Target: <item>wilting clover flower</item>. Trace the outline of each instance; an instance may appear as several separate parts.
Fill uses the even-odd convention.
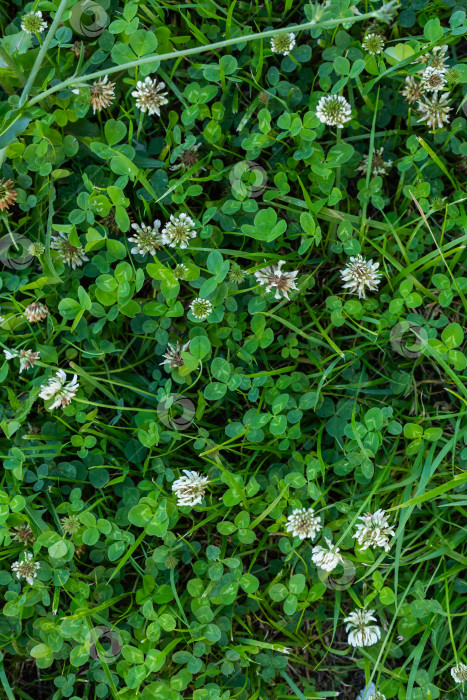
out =
[[[314,510],[311,508],[294,509],[292,513],[288,518],[286,525],[286,531],[291,532],[294,537],[298,537],[302,540],[306,538],[314,538],[322,528],[321,517],[314,514]]]
[[[348,636],[348,643],[355,647],[362,647],[374,645],[380,639],[381,633],[380,626],[369,624],[373,621],[377,621],[374,615],[374,610],[357,609],[344,619],[344,622],[348,623],[345,628],[346,632],[350,632]]]
[[[432,99],[426,98],[426,102],[419,102],[418,107],[421,114],[418,122],[426,121],[427,125],[433,129],[439,128],[443,128],[444,124],[449,122],[449,112],[451,108],[448,102],[448,94],[444,93],[439,98],[436,92]]]
[[[344,289],[348,289],[350,293],[357,293],[359,298],[366,299],[366,288],[371,291],[375,291],[380,282],[381,273],[377,272],[380,263],[375,263],[371,260],[366,260],[360,255],[350,258],[349,262],[344,269],[340,272],[342,279]]]
[[[358,518],[363,522],[357,524],[357,531],[353,536],[358,542],[363,550],[371,547],[375,548],[379,547],[383,547],[386,552],[390,550],[389,540],[389,536],[394,536],[395,532],[389,525],[388,520],[389,516],[382,509],[378,509],[374,514],[368,513]]]
[[[43,32],[48,26],[46,22],[42,17],[42,11],[32,11],[23,15],[21,22],[21,29],[25,32],[29,34],[35,34]]]
[[[446,82],[445,72],[430,66],[423,71],[421,79],[421,83],[424,90],[429,91],[437,92],[445,86]]]
[[[316,566],[328,572],[333,571],[338,565],[338,564],[343,562],[343,558],[338,547],[332,545],[332,541],[326,538],[326,542],[327,548],[318,545],[312,548],[312,560]]]
[[[406,76],[405,81],[404,88],[401,93],[409,104],[412,104],[420,100],[423,94],[421,82],[412,76]]]
[[[88,261],[89,259],[85,254],[85,252],[82,246],[73,246],[69,241],[67,234],[63,232],[59,232],[52,236],[50,246],[53,249],[58,251],[59,256],[63,262],[69,265],[74,269],[83,265],[83,261]]]
[[[177,495],[177,504],[180,506],[193,506],[201,503],[204,497],[207,484],[209,483],[209,478],[199,475],[196,471],[182,470],[185,475],[176,480],[172,485],[172,491]]]
[[[213,306],[209,300],[201,298],[197,298],[192,301],[189,307],[193,315],[197,318],[203,320],[207,318],[210,314],[212,312]]]
[[[184,149],[181,149],[176,160],[177,162],[169,167],[171,171],[176,171],[180,169],[185,171],[190,169],[198,163],[200,157],[198,152],[202,144],[195,143],[194,145]]]
[[[451,675],[456,683],[463,683],[467,681],[467,665],[463,663],[459,663],[451,668]]]
[[[131,253],[134,254],[146,255],[148,253],[155,255],[156,251],[161,248],[162,242],[162,238],[159,230],[162,222],[156,218],[152,226],[141,223],[141,224],[134,223],[130,226],[135,232],[128,240],[136,244],[131,249]]]
[[[335,126],[342,128],[345,122],[349,121],[351,118],[351,106],[343,96],[335,95],[325,95],[318,102],[316,113],[320,121],[330,126]]]
[[[94,113],[110,106],[115,96],[115,83],[109,82],[107,74],[104,79],[95,81],[90,88],[90,95],[89,102],[93,109]]]
[[[188,351],[190,343],[188,342],[182,346],[178,340],[175,345],[168,343],[166,351],[164,355],[163,353],[164,360],[160,365],[168,365],[171,369],[183,366],[184,362],[180,353]]]
[[[160,82],[158,83],[156,79],[153,79],[148,76],[144,81],[137,81],[136,88],[131,94],[135,99],[136,105],[140,110],[142,112],[146,112],[150,115],[156,114],[160,117],[160,107],[168,103],[168,99],[166,98],[167,92],[162,92],[165,87],[165,82]]]
[[[254,274],[259,284],[265,287],[266,291],[270,291],[275,290],[275,298],[280,299],[281,295],[287,299],[289,299],[288,295],[289,291],[298,289],[295,283],[295,279],[298,273],[298,271],[285,272],[281,270],[282,265],[284,265],[286,261],[280,260],[276,265],[272,265],[261,269],[255,272]]]
[[[177,216],[171,215],[169,221],[162,230],[162,243],[171,247],[187,248],[189,240],[196,237],[195,222],[186,213],[182,213]]]
[[[50,314],[46,305],[39,302],[33,302],[25,308],[23,313],[27,320],[31,323],[39,322],[46,318]]]
[[[77,393],[79,386],[76,373],[73,377],[72,381],[68,383],[66,381],[66,375],[64,371],[59,369],[55,376],[49,379],[46,384],[42,385],[41,388],[40,397],[47,401],[52,400],[52,403],[49,408],[53,410],[60,406],[64,407],[70,403]]]
[[[26,546],[26,545],[35,541],[35,537],[31,528],[28,523],[22,523],[21,525],[14,527],[14,531],[13,540],[17,541]]]
[[[1,178],[0,183],[0,211],[8,210],[11,205],[14,204],[17,198],[17,193],[14,187],[14,182],[10,179],[6,180]]]
[[[371,164],[371,174],[374,176],[381,175],[385,175],[390,167],[392,166],[392,160],[384,161],[384,148],[382,147],[373,152]],[[369,158],[368,154],[365,154],[362,159],[361,163],[358,167],[358,171],[359,170],[366,173],[368,166],[368,162]]]
[[[295,45],[296,41],[294,33],[284,33],[275,36],[271,38],[271,52],[278,53],[284,55],[288,55],[292,50]]]
[[[29,552],[25,552],[23,555],[23,560],[19,560],[11,565],[11,570],[15,573],[18,580],[25,579],[29,585],[33,585],[34,580],[37,576],[37,572],[40,566],[38,562],[32,562],[33,554]]]
[[[369,33],[364,37],[362,44],[363,48],[369,53],[373,55],[379,54],[383,51],[384,47],[384,41],[383,37],[378,34],[374,33]]]
[[[45,251],[45,247],[42,243],[38,242],[32,242],[28,247],[28,252],[31,256],[36,257],[40,257]]]
[[[26,350],[22,349],[18,351],[17,349],[10,350],[4,349],[4,354],[6,359],[9,360],[16,358],[19,358],[20,363],[20,367],[19,371],[20,375],[23,371],[23,370],[28,369],[33,367],[36,360],[38,360],[40,356],[40,352],[34,352],[31,350]]]

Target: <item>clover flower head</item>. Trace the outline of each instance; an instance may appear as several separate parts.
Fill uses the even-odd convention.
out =
[[[31,11],[22,16],[21,22],[21,29],[25,32],[29,34],[37,34],[42,32],[47,29],[47,22],[43,19],[41,11]]]
[[[24,552],[22,561],[21,559],[11,565],[11,570],[15,573],[18,580],[25,579],[29,585],[33,585],[34,581],[37,576],[37,572],[40,566],[38,562],[33,562],[33,554],[29,552]]]
[[[294,509],[289,517],[288,517],[286,525],[286,531],[291,532],[294,537],[298,537],[302,540],[306,538],[314,538],[322,528],[322,521],[320,516],[315,515],[313,508]]]
[[[271,52],[281,54],[286,56],[290,53],[295,45],[296,41],[294,33],[284,33],[275,36],[271,38]]]
[[[189,348],[190,343],[188,342],[183,345],[182,346],[178,340],[175,345],[169,343],[166,350],[165,354],[163,354],[164,360],[160,365],[168,365],[170,369],[175,368],[181,367],[185,364],[181,356],[181,352],[187,352]]]
[[[109,82],[107,74],[102,80],[98,80],[93,83],[90,89],[90,95],[89,102],[93,109],[93,112],[100,111],[111,105],[115,96],[115,83]]]
[[[338,547],[337,546],[333,546],[332,541],[326,538],[326,548],[319,545],[312,548],[312,560],[316,566],[325,571],[330,572],[334,570],[338,565],[338,564],[343,562],[343,558]]]
[[[176,279],[184,279],[187,274],[189,271],[189,269],[187,265],[180,263],[175,266],[173,270],[173,274]]]
[[[321,122],[330,126],[336,126],[341,129],[345,123],[351,119],[351,106],[343,96],[337,95],[325,95],[318,102],[316,113]]]
[[[445,72],[430,66],[424,70],[422,74],[421,81],[422,86],[425,91],[437,92],[445,86],[446,82]]]
[[[65,264],[67,264],[72,267],[72,269],[82,266],[83,262],[89,260],[85,253],[83,246],[75,246],[70,243],[67,234],[63,232],[58,232],[52,236],[50,246],[52,249],[57,250],[59,256]]]
[[[32,242],[28,247],[28,254],[34,257],[40,257],[45,251],[45,247],[42,243],[38,242]]]
[[[193,145],[180,151],[176,160],[177,162],[169,167],[171,171],[176,171],[180,169],[184,171],[188,170],[194,166],[199,162],[200,157],[198,152],[201,146],[198,142]]]
[[[423,94],[422,85],[420,81],[413,76],[407,76],[405,79],[404,88],[401,92],[405,99],[410,105],[420,100]]]
[[[136,88],[131,94],[135,99],[136,105],[140,110],[140,111],[149,115],[157,114],[160,117],[160,107],[168,103],[168,99],[166,98],[167,92],[162,92],[165,87],[165,83],[161,82],[158,83],[157,80],[147,76],[144,81],[137,81]]]
[[[378,547],[383,547],[386,552],[390,550],[389,537],[395,534],[394,530],[390,527],[388,521],[389,517],[383,509],[378,509],[374,514],[368,513],[359,518],[362,522],[357,524],[357,531],[353,537],[355,537],[363,550],[373,547],[374,550]]]
[[[382,147],[375,150],[373,153],[371,164],[371,172],[372,176],[385,175],[392,165],[392,160],[384,160],[384,148]],[[369,158],[368,154],[365,154],[362,159],[361,163],[357,169],[362,172],[366,173],[368,165]]]
[[[19,358],[20,363],[20,367],[19,372],[20,374],[25,370],[33,367],[36,360],[40,358],[40,351],[34,352],[31,349],[27,350],[22,349],[18,350],[14,349],[12,350],[4,349],[4,354],[6,359],[9,360],[16,358]]]
[[[45,384],[41,386],[41,393],[38,395],[46,401],[52,400],[52,403],[49,408],[53,410],[59,407],[64,407],[70,403],[77,393],[79,386],[76,373],[73,377],[72,381],[67,383],[66,379],[66,375],[64,371],[59,369],[55,376],[49,379]]]
[[[177,247],[183,249],[188,247],[189,240],[196,237],[195,222],[186,213],[182,212],[177,216],[171,215],[169,221],[162,230],[162,241],[164,245],[175,248]]]
[[[26,546],[31,543],[35,542],[35,537],[31,528],[28,523],[22,523],[22,524],[13,528],[15,532],[13,536],[13,540],[17,541]]]
[[[364,37],[362,44],[363,48],[370,54],[375,55],[382,53],[384,46],[384,40],[382,36],[376,33],[369,33]]]
[[[267,292],[275,290],[275,298],[280,299],[281,295],[287,299],[289,299],[288,293],[292,290],[298,289],[295,283],[295,279],[299,270],[288,272],[281,271],[282,266],[286,263],[281,259],[276,265],[271,265],[255,272],[254,274],[260,285],[264,286]]]
[[[35,323],[41,321],[46,318],[49,314],[48,307],[40,302],[33,302],[25,308],[23,313],[27,320],[31,323]]]
[[[77,516],[72,515],[68,517],[64,517],[60,520],[63,531],[67,534],[73,535],[77,533],[80,529],[82,525],[81,522]]]
[[[6,180],[2,178],[0,181],[0,211],[8,210],[9,207],[14,204],[17,198],[17,193],[14,187],[14,182],[10,179]]]
[[[177,495],[177,504],[180,506],[193,506],[201,503],[204,497],[207,484],[210,483],[208,478],[200,475],[197,471],[182,470],[185,476],[182,476],[172,484],[172,491]]]
[[[435,93],[432,99],[425,98],[425,102],[418,102],[418,108],[421,115],[418,121],[421,122],[426,121],[427,125],[433,129],[439,128],[443,128],[445,124],[449,123],[449,112],[451,108],[448,101],[448,94],[445,93],[438,97],[438,93]]]
[[[191,303],[189,307],[192,313],[197,319],[204,320],[209,316],[212,311],[213,307],[212,303],[209,300],[201,298],[195,298]]]
[[[348,639],[348,643],[355,647],[373,646],[380,638],[381,634],[380,626],[369,624],[373,621],[377,621],[374,615],[375,610],[357,609],[344,619],[347,624],[345,630],[349,632]]]
[[[155,256],[156,251],[162,247],[162,238],[159,230],[161,225],[161,221],[156,219],[152,226],[143,223],[139,224],[135,223],[131,224],[131,228],[136,232],[127,239],[135,244],[131,249],[131,253],[134,254],[146,255],[148,253]]]
[[[357,293],[359,298],[366,299],[366,288],[371,291],[375,291],[380,283],[381,273],[377,272],[380,263],[375,263],[371,260],[366,260],[360,254],[354,257],[350,257],[349,261],[345,268],[340,272],[342,279],[344,289],[348,289],[350,293]]]
[[[467,665],[463,663],[459,663],[451,668],[451,675],[456,683],[464,683],[467,679]]]

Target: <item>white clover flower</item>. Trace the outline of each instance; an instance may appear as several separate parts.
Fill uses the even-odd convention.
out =
[[[383,37],[378,34],[374,33],[369,33],[364,37],[362,44],[363,48],[370,54],[375,55],[382,53],[385,43]]]
[[[421,114],[418,123],[426,121],[427,125],[433,129],[439,128],[443,128],[444,124],[449,122],[450,118],[448,113],[451,109],[448,102],[448,93],[444,93],[439,98],[436,92],[431,100],[427,98],[425,102],[419,102],[418,107]]]
[[[320,121],[330,126],[335,126],[342,128],[345,122],[349,121],[351,118],[351,106],[343,96],[335,95],[326,95],[321,98],[318,103],[316,113]]]
[[[192,301],[189,307],[192,313],[195,317],[199,319],[204,320],[209,316],[212,311],[213,307],[212,303],[208,299],[198,298]]]
[[[265,287],[268,292],[275,289],[275,298],[280,300],[281,294],[287,299],[289,299],[288,292],[297,288],[295,281],[298,271],[285,272],[281,270],[282,265],[284,265],[286,261],[280,260],[276,265],[272,265],[257,271],[254,274],[259,284]]]
[[[421,99],[423,92],[421,82],[413,76],[406,76],[405,81],[404,88],[401,93],[409,104],[413,104]]]
[[[372,694],[368,696],[367,700],[386,700],[386,697],[381,692],[377,691]]]
[[[322,524],[321,517],[314,514],[314,510],[311,508],[294,509],[292,513],[288,518],[286,525],[286,531],[291,532],[294,537],[298,537],[302,540],[306,538],[314,538],[322,528]]]
[[[178,340],[175,345],[169,343],[166,350],[165,354],[163,354],[164,360],[160,365],[167,365],[171,368],[181,367],[185,364],[181,356],[181,352],[187,352],[189,348],[190,341],[183,345],[182,346]]]
[[[21,374],[23,370],[28,369],[33,367],[36,360],[40,358],[40,351],[34,352],[31,350],[10,350],[4,349],[5,358],[8,360],[18,357],[20,361],[20,366],[19,373]]]
[[[161,248],[162,242],[162,238],[159,230],[161,225],[161,221],[156,219],[151,226],[143,223],[139,224],[135,223],[131,224],[131,228],[136,232],[127,240],[136,244],[131,249],[131,253],[134,254],[146,255],[148,253],[155,256],[156,251]]]
[[[319,545],[312,548],[312,560],[316,566],[328,572],[333,571],[338,565],[338,564],[343,562],[343,558],[338,547],[332,545],[332,541],[326,538],[325,538],[327,549]]]
[[[81,245],[77,247],[69,243],[68,235],[63,232],[58,232],[52,236],[50,246],[53,249],[58,251],[59,256],[64,262],[72,267],[72,269],[82,266],[83,261],[88,261],[89,259],[86,255],[84,249]]]
[[[182,470],[185,475],[176,480],[172,485],[172,491],[177,495],[177,504],[180,506],[193,506],[201,503],[204,497],[207,484],[210,483],[209,478],[199,475],[196,471]]]
[[[47,29],[47,23],[42,17],[42,11],[32,11],[23,15],[21,22],[21,29],[25,32],[29,34],[33,34],[40,33]]]
[[[421,84],[423,89],[427,91],[437,92],[444,87],[446,83],[446,79],[445,72],[430,66],[425,69],[422,74],[421,79]]]
[[[92,107],[94,113],[110,106],[115,96],[115,83],[109,82],[107,74],[104,79],[95,81],[90,88],[90,92],[89,103]]]
[[[344,619],[344,622],[348,623],[345,628],[346,632],[350,632],[348,636],[348,643],[355,647],[373,646],[381,637],[381,629],[376,625],[368,624],[376,619],[374,616],[374,610],[357,609]]]
[[[451,675],[456,683],[463,683],[467,681],[467,665],[463,663],[459,663],[451,668]]]
[[[27,251],[31,256],[36,257],[40,257],[45,251],[45,247],[42,243],[38,242],[32,242],[28,247]]]
[[[376,291],[380,281],[381,273],[377,272],[380,263],[375,263],[371,260],[365,260],[360,254],[350,258],[349,262],[344,269],[340,272],[342,279],[344,289],[348,289],[350,293],[357,293],[359,298],[366,299],[366,288],[371,291]]]
[[[271,52],[278,53],[284,55],[288,55],[292,50],[295,45],[296,41],[294,33],[284,33],[275,36],[271,38]]]
[[[50,314],[46,305],[39,302],[33,302],[25,308],[23,313],[27,320],[31,323],[39,322],[46,318]]]
[[[34,580],[37,576],[37,572],[40,567],[40,564],[32,561],[34,555],[28,551],[23,554],[23,561],[19,560],[11,565],[11,570],[15,573],[18,580],[25,579],[29,585],[33,585]]]
[[[148,76],[144,81],[137,81],[136,88],[131,94],[136,98],[136,105],[140,110],[142,112],[146,112],[150,115],[156,114],[160,117],[160,107],[168,103],[168,99],[166,98],[167,92],[161,92],[165,87],[165,83],[162,82],[158,83],[156,79],[153,79]]]
[[[53,399],[53,402],[49,408],[53,410],[60,406],[64,407],[70,403],[77,393],[79,386],[77,379],[77,375],[75,374],[71,382],[66,383],[66,375],[64,371],[59,369],[55,376],[49,379],[46,384],[42,385],[39,396],[45,400],[48,401]]]
[[[169,221],[162,230],[162,243],[171,247],[187,248],[190,239],[196,237],[195,222],[187,214],[183,212],[177,216],[171,215]]]
[[[361,546],[363,550],[373,547],[374,548],[383,547],[387,553],[390,549],[389,540],[389,536],[394,536],[395,532],[389,525],[388,520],[389,516],[382,509],[378,509],[374,514],[368,513],[358,518],[363,522],[357,524],[357,531],[353,536]]]
[[[373,176],[381,175],[385,175],[392,165],[392,160],[384,161],[384,148],[382,147],[373,152],[371,164],[371,172]],[[365,154],[362,159],[361,163],[357,169],[362,172],[366,173],[368,165],[369,155]]]

